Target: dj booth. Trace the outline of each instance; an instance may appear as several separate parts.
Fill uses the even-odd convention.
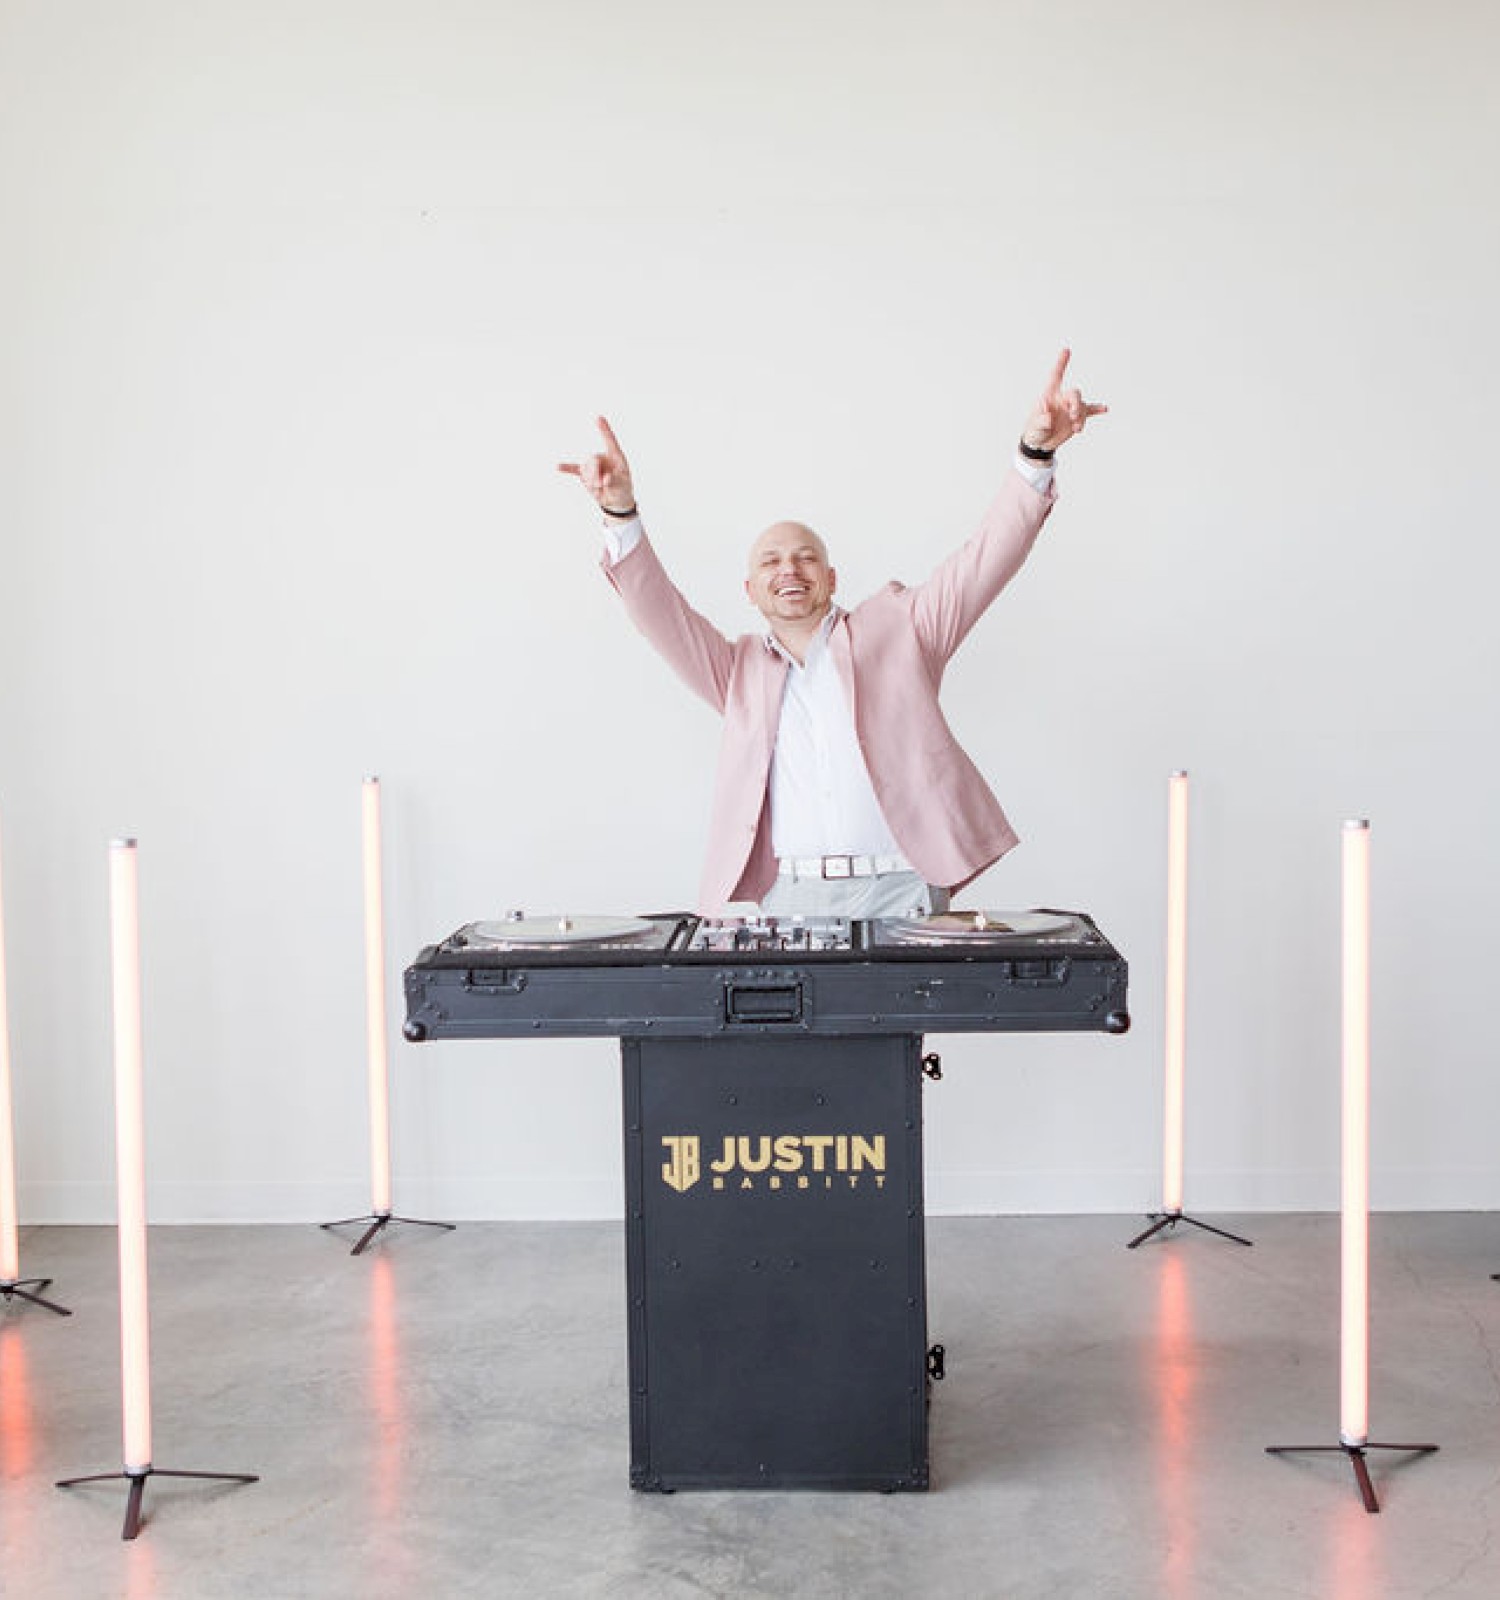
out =
[[[922,1143],[922,1083],[941,1069],[922,1047],[926,1032],[1126,1031],[1126,963],[1086,915],[965,911],[885,920],[524,917],[470,924],[421,953],[405,974],[408,1039],[619,1036],[623,1065],[631,1485],[644,1491],[749,1486],[920,1491],[928,1486],[927,1389],[942,1372],[943,1347],[927,1345]]]

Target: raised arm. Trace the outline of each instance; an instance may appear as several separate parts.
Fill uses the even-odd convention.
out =
[[[637,507],[630,467],[618,440],[606,418],[600,416],[595,420],[603,441],[602,451],[579,462],[558,463],[558,471],[576,477],[605,513],[613,517],[627,518],[635,515]]]
[[[605,575],[622,598],[635,625],[685,683],[719,712],[724,710],[733,662],[733,649],[729,641],[681,595],[664,570],[639,522],[633,482],[627,459],[608,421],[602,416],[596,419],[603,446],[600,452],[581,461],[558,463],[558,471],[576,477],[608,517],[618,519],[618,528],[612,529],[603,565]]]
[[[913,595],[913,619],[925,646],[938,664],[947,661],[983,613],[1024,563],[1054,501],[1050,486],[1042,493],[1022,483],[1020,473],[1010,472],[975,534],[958,550],[948,557]],[[1071,352],[1064,348],[1054,364],[1045,387],[1028,418],[1020,438],[1020,454],[1039,465],[1049,464],[1057,448],[1083,430],[1090,419],[1107,411],[1107,405],[1084,401],[1079,388],[1063,389]]]

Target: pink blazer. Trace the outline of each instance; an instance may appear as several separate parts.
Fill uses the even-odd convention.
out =
[[[917,588],[892,582],[838,620],[829,646],[849,697],[859,740],[879,803],[902,852],[928,883],[957,890],[1018,842],[1000,804],[947,725],[937,698],[946,664],[980,616],[1023,564],[1055,501],[1055,491],[1043,496],[1012,470],[976,532]],[[692,607],[672,583],[646,537],[617,563],[604,566],[635,624],[690,688],[722,714],[724,725],[700,897],[703,914],[716,914],[731,900],[759,900],[774,882],[777,868],[770,841],[768,782],[787,666],[759,633],[728,639]]]

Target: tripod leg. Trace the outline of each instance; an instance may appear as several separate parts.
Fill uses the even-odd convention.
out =
[[[1179,1219],[1179,1215],[1174,1213],[1166,1213],[1152,1218],[1150,1226],[1127,1243],[1126,1249],[1134,1249],[1164,1229],[1172,1229]]]
[[[351,1250],[351,1255],[356,1256],[360,1255],[366,1247],[390,1222],[391,1218],[389,1214],[383,1214],[376,1217]]]
[[[135,1539],[139,1533],[141,1522],[141,1510],[146,1474],[126,1474],[130,1482],[130,1486],[122,1534],[122,1539],[127,1541]]]
[[[257,1474],[194,1471],[177,1469],[152,1469],[152,1475],[157,1476],[243,1483],[252,1483],[260,1481]]]
[[[1219,1227],[1209,1224],[1191,1216],[1183,1215],[1181,1220],[1201,1229],[1246,1246],[1253,1246],[1253,1242],[1249,1239]]]
[[[1355,1447],[1345,1447],[1353,1468],[1365,1510],[1370,1513],[1378,1513],[1380,1508],[1367,1467],[1362,1449]]]

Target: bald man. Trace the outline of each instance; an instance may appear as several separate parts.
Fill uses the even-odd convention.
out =
[[[558,469],[577,478],[605,514],[605,570],[637,626],[684,681],[723,715],[724,730],[699,901],[704,914],[719,914],[729,902],[756,901],[767,914],[878,917],[945,909],[950,896],[1018,842],[997,800],[948,727],[937,699],[945,666],[974,624],[1024,562],[1055,501],[1055,452],[1107,408],[1064,386],[1070,354],[1062,351],[1021,435],[1015,462],[976,532],[918,587],[892,583],[846,612],[835,600],[837,577],[821,537],[797,521],[776,523],[754,540],[745,591],[767,624],[764,631],[729,639],[698,613],[672,584],[644,532],[627,457],[607,420],[598,418],[602,450]]]

